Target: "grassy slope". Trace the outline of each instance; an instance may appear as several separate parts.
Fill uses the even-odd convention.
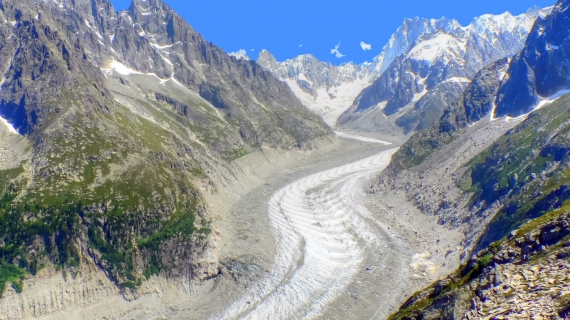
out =
[[[480,249],[501,238],[527,221],[538,217],[561,206],[570,196],[567,189],[570,182],[570,170],[567,165],[570,142],[567,137],[570,132],[570,96],[564,96],[552,104],[530,115],[527,120],[504,135],[491,147],[467,164],[469,168],[462,180],[462,188],[473,193],[473,205],[483,211],[495,201],[500,201],[503,209],[495,216],[480,245]]]

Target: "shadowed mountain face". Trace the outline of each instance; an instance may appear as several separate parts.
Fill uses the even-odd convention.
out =
[[[560,91],[570,88],[569,66],[570,50],[570,10],[570,1],[559,1],[550,15],[543,19],[538,20],[529,36],[524,49],[520,54],[516,56],[509,69],[510,80],[501,87],[497,100],[497,108],[496,113],[498,117],[507,115],[513,117],[530,112],[539,103],[540,99],[549,97]]]
[[[262,148],[311,149],[315,138],[331,136],[332,131],[320,118],[305,108],[287,86],[253,62],[237,60],[207,41],[165,4],[157,0],[134,1],[129,10],[117,13],[108,0],[46,1],[38,0],[4,1],[0,1],[0,95],[0,147],[16,156],[0,158],[0,235],[9,246],[0,247],[3,260],[35,274],[41,265],[58,265],[73,269],[86,260],[99,266],[112,280],[126,288],[138,286],[144,278],[156,273],[202,279],[218,274],[217,259],[211,252],[210,218],[202,193],[215,191],[217,182],[230,178],[231,161]],[[5,119],[20,135],[6,130]],[[0,283],[10,280],[0,276]]]
[[[563,204],[568,198],[564,187],[565,167],[564,162],[568,151],[566,113],[568,97],[559,98],[569,87],[564,72],[569,60],[566,54],[568,45],[565,41],[568,20],[565,16],[569,6],[567,1],[559,1],[549,15],[537,21],[522,52],[511,59],[502,59],[478,73],[460,98],[449,105],[440,120],[429,128],[413,135],[394,156],[390,168],[397,172],[425,163],[436,152],[446,148],[453,141],[464,135],[464,129],[487,117],[492,119],[507,116],[519,116],[533,111],[544,98],[553,97],[544,103],[549,110],[539,110],[530,114],[525,122],[506,134],[489,149],[465,165],[466,174],[461,173],[471,186],[473,208],[483,212],[499,203],[500,210],[479,244],[480,249],[501,238],[528,218],[535,218]],[[544,183],[553,176],[555,182]]]
[[[446,108],[442,117],[429,128],[413,135],[396,154],[391,168],[407,169],[424,161],[432,152],[445,146],[467,126],[489,116],[496,118],[507,116],[514,117],[526,114],[534,110],[543,99],[557,98],[570,88],[566,71],[569,63],[567,36],[568,32],[568,9],[570,5],[569,1],[559,1],[549,15],[539,18],[533,27],[523,50],[518,54],[508,59],[502,59],[480,71],[461,96]]]
[[[489,115],[493,108],[496,95],[508,66],[509,59],[504,58],[498,61],[480,71],[474,78],[460,97],[448,105],[440,119],[428,128],[418,132],[411,136],[409,140],[395,154],[391,163],[390,168],[397,171],[410,168],[421,163],[430,157],[433,152],[444,147],[456,138],[465,127],[478,121]]]

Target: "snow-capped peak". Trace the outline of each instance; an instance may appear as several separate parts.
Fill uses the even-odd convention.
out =
[[[409,95],[395,106],[388,103],[388,109],[398,110],[400,104],[407,105],[416,97],[416,102],[420,103],[420,96],[429,95],[425,90],[428,82],[432,88],[440,82],[453,87],[453,91],[459,92],[468,82],[463,79],[470,79],[479,70],[487,64],[520,51],[535,19],[549,10],[530,9],[527,13],[515,16],[508,12],[498,15],[485,15],[475,18],[468,26],[463,26],[456,20],[443,17],[439,19],[426,19],[417,17],[405,19],[383,48],[382,52],[375,57],[372,62],[359,64],[347,63],[336,66],[319,60],[311,55],[303,55],[278,63],[269,52],[263,50],[257,61],[260,65],[288,83],[299,98],[310,108],[326,117],[338,114],[338,110],[349,109],[362,90],[371,85],[389,69],[400,68],[392,64],[403,65],[407,63],[419,69],[408,72],[386,81],[392,83],[383,89],[396,90],[395,84],[407,80],[403,87],[412,86],[404,91]],[[429,71],[436,64],[440,68],[452,68],[443,74]],[[387,92],[386,98],[395,94]],[[376,99],[380,96],[370,92]],[[462,81],[453,81],[449,79],[462,79]],[[335,124],[335,118],[328,123]],[[375,101],[374,106],[382,101]]]
[[[409,53],[407,57],[412,59],[425,61],[432,64],[439,59],[446,59],[446,64],[453,58],[460,59],[465,55],[466,49],[466,42],[460,40],[448,34],[442,33],[431,39],[422,42],[413,48]]]

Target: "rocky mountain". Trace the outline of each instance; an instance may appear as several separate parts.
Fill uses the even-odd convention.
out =
[[[391,167],[380,179],[383,186],[404,191],[425,213],[438,217],[441,223],[464,229],[468,238],[461,244],[468,249],[464,256],[465,264],[452,275],[417,293],[394,315],[393,319],[416,319],[502,317],[511,318],[531,315],[554,319],[567,317],[570,302],[564,294],[568,252],[568,207],[570,200],[568,176],[569,144],[568,140],[570,97],[562,70],[569,60],[563,59],[567,44],[560,39],[567,30],[569,0],[560,0],[549,15],[537,20],[521,53],[510,60],[500,61],[479,73],[460,99],[451,104],[438,122],[428,129],[415,134],[394,157]],[[445,193],[428,192],[437,179],[438,189],[447,188]],[[462,150],[458,160],[447,160],[456,156],[455,150]],[[555,51],[551,50],[550,42],[561,44]],[[554,68],[553,61],[561,67]],[[413,181],[414,176],[422,182]]]
[[[382,55],[376,57],[373,63],[366,63],[359,65],[352,63],[347,63],[337,66],[329,62],[322,62],[312,55],[302,55],[280,63],[267,50],[263,50],[259,55],[257,63],[280,79],[286,82],[296,95],[306,106],[322,116],[329,125],[334,126],[338,117],[351,105],[355,97],[377,77],[381,71],[382,63]]]
[[[318,116],[306,109],[285,84],[253,62],[236,59],[206,40],[161,0],[134,0],[128,11],[116,12],[109,0],[46,1],[42,0],[0,1],[0,177],[0,285],[10,281],[17,290],[21,290],[21,280],[46,268],[61,268],[76,275],[85,263],[97,266],[111,281],[125,290],[136,288],[153,274],[201,280],[218,274],[218,261],[212,250],[211,217],[204,195],[231,177],[232,162],[248,153],[263,149],[310,150],[318,137],[328,138],[333,132]]]
[[[508,70],[509,79],[501,88],[498,95],[496,117],[507,116],[515,117],[532,111],[541,101],[570,88],[569,65],[570,61],[569,36],[569,24],[567,11],[570,7],[570,3],[566,1],[559,1],[553,10],[552,14],[543,19],[539,19],[529,37],[523,51],[515,57]]]
[[[469,85],[461,97],[449,105],[444,111],[444,115],[431,127],[412,136],[395,156],[392,166],[396,170],[409,168],[420,163],[436,150],[444,147],[457,136],[461,134],[461,129],[474,124],[486,117],[493,119],[504,117],[515,117],[527,114],[555,100],[566,93],[570,85],[566,84],[565,79],[560,70],[567,64],[564,51],[568,45],[560,42],[555,51],[551,49],[548,38],[564,38],[558,34],[564,29],[566,17],[565,2],[559,2],[552,10],[551,14],[543,18],[538,19],[522,51],[511,58],[500,60],[481,71]],[[537,90],[537,85],[544,85],[545,81],[557,78],[558,80],[542,87],[542,96]],[[536,73],[533,69],[529,69],[524,73],[520,73],[521,65],[523,69],[528,67],[536,68]],[[544,30],[549,25],[549,33]],[[541,62],[536,62],[539,57]]]
[[[258,57],[257,61],[262,67],[271,72],[280,79],[287,82],[296,95],[311,109],[322,115],[330,125],[334,125],[338,117],[351,106],[362,91],[370,86],[389,69],[396,59],[403,59],[417,46],[415,55],[422,50],[419,44],[442,33],[462,32],[462,37],[466,33],[456,20],[442,19],[426,19],[414,18],[405,20],[392,36],[379,55],[374,58],[372,62],[366,62],[362,64],[348,63],[336,66],[331,63],[319,61],[316,57],[309,54],[296,57],[279,63],[267,50],[263,50]],[[476,40],[483,38],[488,39],[482,42],[481,47],[488,47],[490,43],[500,42],[501,48],[496,50],[509,51],[511,47],[517,47],[519,51],[531,25],[538,14],[538,10],[534,9],[519,17],[514,17],[507,13],[501,16],[488,15],[475,19],[470,28],[476,31],[479,36]],[[474,50],[467,59],[481,60],[480,65],[485,65],[495,60],[484,52],[478,54]],[[504,30],[508,30],[508,36],[499,36]],[[456,80],[469,81],[466,79],[453,78],[451,82]],[[440,57],[444,60],[450,57]],[[432,46],[426,42],[425,46]]]
[[[414,34],[415,39],[407,49],[391,63],[377,80],[357,97],[352,107],[341,116],[339,123],[344,126],[369,130],[377,130],[393,123],[409,132],[427,128],[441,117],[444,109],[460,95],[478,72],[495,61],[512,56],[522,50],[528,35],[536,19],[545,15],[551,9],[541,10],[534,8],[519,16],[514,16],[507,12],[501,15],[485,15],[474,19],[472,23],[464,28],[457,21],[443,18],[439,20],[413,19],[406,20],[404,34]]]
[[[552,318],[567,316],[568,302],[563,293],[567,289],[564,283],[569,233],[568,226],[568,143],[570,96],[566,95],[530,114],[526,120],[490,120],[486,118],[461,129],[444,139],[434,139],[440,145],[429,153],[406,159],[405,165],[396,165],[405,155],[395,155],[391,168],[381,176],[381,189],[393,189],[403,193],[425,213],[454,228],[463,229],[467,238],[461,245],[469,248],[464,255],[465,264],[453,274],[411,297],[392,318],[399,319],[477,318],[502,315],[509,318],[529,314]],[[445,131],[451,117],[445,115],[438,125],[414,135],[405,150],[415,150],[422,147],[424,142],[431,148],[432,142],[426,138],[438,128]],[[468,123],[465,116],[455,123]],[[533,289],[529,290],[528,283],[533,283]]]
[[[492,148],[480,154],[464,167],[458,182],[467,192],[476,191],[471,197],[472,204],[469,210],[482,215],[490,209],[494,219],[477,247],[482,248],[499,239],[528,219],[536,218],[545,212],[562,205],[566,200],[565,183],[562,177],[565,166],[560,164],[566,154],[565,129],[567,131],[565,111],[567,99],[561,98],[569,87],[563,81],[551,86],[551,90],[542,97],[536,91],[528,90],[529,78],[520,79],[521,74],[517,73],[524,56],[530,52],[539,53],[538,48],[548,48],[544,38],[553,37],[543,32],[540,37],[533,36],[547,24],[556,36],[567,21],[567,2],[560,0],[549,15],[537,21],[523,51],[511,59],[503,59],[482,70],[469,85],[461,97],[449,105],[440,119],[429,128],[413,135],[394,156],[389,170],[395,175],[420,165],[449,147],[452,143],[466,134],[467,128],[483,120],[492,121],[499,117],[523,115],[548,104],[548,110],[539,110],[529,116],[524,123],[508,132],[493,144]],[[564,79],[558,75],[560,68],[550,67],[534,74],[533,78],[552,79]],[[515,97],[516,108],[505,114],[508,97]],[[559,56],[553,55],[557,64],[563,67],[566,63]],[[568,44],[560,43],[557,51],[564,53]],[[535,96],[521,94],[521,87],[525,93],[534,92]],[[531,187],[529,182],[544,181]],[[555,175],[556,181],[544,182]],[[548,190],[543,189],[546,184],[550,186]],[[533,195],[526,199],[532,190]],[[545,57],[545,66],[549,63]],[[514,85],[519,82],[524,85]]]
[[[448,105],[440,119],[431,126],[412,135],[394,156],[389,169],[397,171],[411,168],[420,164],[431,156],[435,152],[446,147],[455,139],[462,134],[461,130],[489,116],[495,105],[495,100],[501,84],[506,78],[506,72],[509,66],[510,59],[504,58],[481,70],[467,87],[462,95]]]

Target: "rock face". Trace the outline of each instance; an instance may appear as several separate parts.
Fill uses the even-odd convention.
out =
[[[568,3],[561,0],[552,10],[551,14],[538,19],[531,32],[524,48],[520,53],[508,59],[502,59],[486,68],[477,75],[460,98],[448,106],[444,111],[443,115],[433,126],[414,135],[408,141],[394,157],[398,161],[393,161],[391,168],[402,169],[409,168],[420,163],[434,151],[443,147],[458,135],[457,131],[490,115],[492,119],[507,116],[518,116],[529,113],[537,107],[553,100],[563,94],[568,87],[563,70],[569,62],[566,53],[568,44],[564,42],[567,19],[566,18]],[[557,43],[555,51],[550,43]]]
[[[465,227],[477,241],[464,244],[474,248],[475,255],[465,255],[466,264],[454,274],[412,297],[393,318],[399,319],[482,318],[521,318],[533,316],[555,319],[568,317],[567,281],[568,275],[568,251],[570,190],[568,186],[570,143],[568,138],[570,129],[570,95],[564,94],[567,87],[563,76],[559,71],[564,69],[568,61],[564,54],[567,44],[560,40],[560,32],[567,32],[565,13],[568,6],[568,1],[560,0],[550,15],[537,21],[523,51],[508,64],[501,62],[481,72],[464,93],[462,100],[453,103],[440,120],[428,130],[415,134],[394,158],[390,178],[398,181],[417,172],[428,174],[432,168],[459,148],[471,150],[469,142],[482,137],[473,134],[473,128],[487,124],[495,125],[520,122],[507,131],[487,130],[495,136],[485,137],[487,148],[461,160],[459,166],[451,169],[455,187],[461,190],[460,196],[450,191],[442,197],[433,197],[424,189],[422,202],[415,205],[423,206],[425,213],[439,216],[442,222]],[[436,206],[431,203],[451,199],[461,199],[463,204],[450,212],[448,206]],[[530,114],[515,119],[493,121],[493,109],[497,116]],[[408,178],[407,194],[417,192],[417,182]],[[545,50],[558,38],[560,54]],[[549,82],[549,89],[542,87],[540,95],[538,87]],[[554,68],[549,59],[553,59],[561,68]],[[450,176],[446,171],[442,180]],[[542,51],[544,60],[539,57]]]
[[[1,151],[0,164],[0,290],[9,281],[19,288],[20,275],[28,272],[32,277],[45,266],[60,266],[74,274],[87,263],[95,266],[116,286],[126,291],[138,288],[144,280],[156,274],[168,277],[201,280],[218,275],[218,260],[213,252],[210,215],[202,193],[215,191],[216,185],[231,178],[231,161],[262,148],[311,150],[316,138],[329,136],[333,131],[318,116],[306,109],[288,87],[254,62],[238,60],[207,41],[165,4],[157,0],[135,0],[127,11],[117,13],[108,0],[49,1],[37,0],[10,1],[0,1],[0,144]]]
[[[410,19],[405,21],[405,32],[415,35],[407,50],[394,60],[374,83],[363,91],[356,99],[353,106],[342,115],[339,124],[367,128],[375,126],[366,118],[383,119],[388,125],[391,120],[407,132],[427,128],[441,117],[444,109],[460,95],[478,72],[495,61],[514,55],[521,50],[536,18],[545,15],[549,10],[530,9],[526,14],[515,17],[508,13],[496,16],[486,15],[476,18],[468,27],[463,27],[455,20],[442,19],[438,20]]]
[[[430,157],[433,152],[446,146],[454,140],[457,136],[463,134],[458,131],[481,120],[492,112],[499,87],[505,79],[510,60],[506,58],[498,61],[485,68],[478,73],[460,97],[448,105],[440,119],[428,128],[416,133],[396,152],[390,165],[390,170],[398,171],[418,165]]]
[[[286,82],[301,101],[309,108],[322,116],[329,125],[334,126],[339,115],[351,105],[355,97],[379,75],[382,65],[382,55],[375,58],[373,63],[366,63],[359,65],[352,63],[347,63],[337,66],[327,62],[323,62],[311,55],[303,55],[279,63],[267,50],[262,50],[256,62],[280,79]]]
[[[547,98],[559,92],[570,88],[569,66],[570,56],[570,44],[569,40],[570,16],[570,1],[558,1],[551,14],[538,20],[529,36],[523,51],[515,57],[509,68],[510,80],[501,87],[497,101],[496,117],[507,116],[515,117],[532,111],[543,98]]]
[[[567,114],[570,104],[569,96],[564,96],[555,102],[531,114],[526,121],[509,131],[494,143],[493,146],[474,159],[464,177],[464,181],[471,181],[468,185],[474,192],[472,196],[474,213],[482,213],[499,203],[500,209],[481,238],[478,249],[485,248],[491,243],[502,238],[528,220],[537,218],[564,205],[570,198],[570,193],[565,176],[568,169],[566,165],[570,148],[570,142],[567,137],[569,131]]]
[[[59,23],[67,28],[71,42],[84,49],[87,57],[85,61],[95,67],[109,69],[115,61],[139,73],[152,74],[161,79],[177,81],[201,96],[225,114],[239,123],[239,130],[247,144],[256,145],[267,143],[278,145],[284,136],[295,136],[288,147],[327,133],[325,126],[318,118],[305,110],[288,88],[254,63],[234,59],[214,45],[205,41],[192,27],[161,1],[134,1],[128,11],[117,14],[108,1],[89,1],[85,0],[70,3],[64,2],[61,8],[46,12],[39,10],[31,10],[28,17],[9,12],[6,16],[11,19],[28,19],[39,25],[50,15]],[[0,107],[0,111],[8,116],[20,131],[24,132],[28,129],[27,118],[32,121],[32,111],[26,111],[26,117],[16,115],[22,108],[12,107]],[[279,117],[263,111],[265,106],[270,107]],[[49,9],[49,5],[42,3],[39,8]],[[9,65],[12,59],[3,59],[4,64]],[[64,46],[59,50],[63,52],[71,49]],[[298,129],[307,131],[297,136]],[[15,75],[6,74],[7,80]],[[15,43],[19,39],[13,38],[10,42]],[[6,2],[4,6],[10,8],[10,3]],[[307,139],[303,138],[307,132]]]
[[[493,247],[477,254],[453,275],[436,283],[415,295],[390,319],[475,319],[500,317],[511,318],[541,317],[551,319],[565,319],[568,315],[568,300],[565,293],[570,289],[567,283],[569,263],[567,258],[570,254],[568,246],[569,225],[570,219],[567,212],[554,212],[553,217],[525,225],[519,230]]]

